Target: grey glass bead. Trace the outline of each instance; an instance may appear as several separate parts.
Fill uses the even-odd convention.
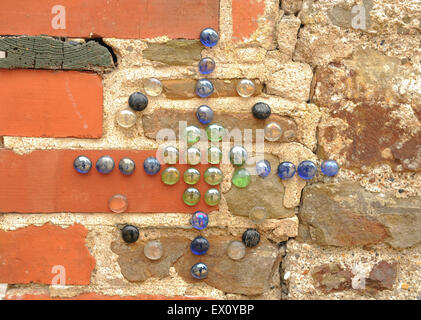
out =
[[[260,241],[260,233],[255,229],[248,229],[243,233],[242,240],[247,247],[252,247],[257,246]]]
[[[99,172],[103,174],[109,174],[114,168],[115,164],[113,159],[109,156],[104,156],[100,158],[99,158],[97,162],[96,163],[96,168],[98,171]]]
[[[119,163],[119,171],[125,175],[129,175],[133,174],[134,171],[136,166],[134,161],[132,159],[128,158],[122,158]]]
[[[85,174],[89,172],[92,166],[92,162],[91,161],[88,157],[84,156],[80,155],[82,156],[78,156],[74,161],[74,167],[76,171],[80,173]]]

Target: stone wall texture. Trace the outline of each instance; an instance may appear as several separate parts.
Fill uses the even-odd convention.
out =
[[[51,30],[51,8],[26,23],[0,23],[0,66],[0,175],[0,211],[0,299],[411,299],[421,299],[421,10],[420,0],[194,0],[196,6],[178,2],[158,1],[136,23],[122,13],[147,4],[148,0],[126,2],[118,7],[110,0],[104,14],[117,26],[110,28],[96,15],[70,19],[65,30]],[[190,225],[189,209],[159,180],[147,181],[136,195],[134,183],[126,184],[117,176],[108,187],[102,177],[80,183],[83,198],[74,195],[76,181],[68,168],[61,170],[61,166],[72,166],[75,150],[99,155],[102,150],[135,156],[153,151],[161,147],[156,135],[162,127],[178,130],[179,120],[199,126],[193,112],[204,103],[214,110],[216,120],[228,128],[262,130],[268,121],[277,121],[285,133],[278,142],[265,142],[264,156],[272,165],[271,175],[264,179],[254,176],[250,185],[243,190],[231,185],[233,165],[220,165],[225,177],[221,185],[222,198],[218,207],[203,207],[210,215],[210,226],[199,234],[209,238],[212,247],[202,261],[210,265],[210,277],[200,282],[190,276],[190,267],[198,260],[189,251],[189,243],[200,233]],[[149,106],[137,115],[136,126],[124,130],[116,124],[115,113],[126,107],[129,95],[137,91],[144,92],[143,84],[150,76],[161,80],[165,90],[157,97],[149,97]],[[297,164],[304,160],[312,160],[319,166],[324,159],[335,159],[342,168],[334,178],[317,173],[309,182],[296,176],[288,180],[280,180],[276,174],[277,165],[284,160]],[[215,84],[215,94],[203,100],[194,94],[199,59],[209,56],[216,61],[216,70],[207,77]],[[232,261],[225,253],[231,240],[239,240],[247,228],[256,228],[262,237],[259,246],[249,249],[241,261]],[[140,202],[124,213],[100,212],[109,191],[122,187]],[[142,253],[149,240],[160,240],[165,249],[165,256],[157,262],[146,259]],[[201,29],[209,26],[218,30],[221,39],[214,48],[205,48],[198,39]],[[250,98],[239,97],[235,88],[241,78],[252,79],[258,88]],[[257,121],[249,111],[256,102],[266,102],[273,110],[270,119]],[[121,237],[121,229],[128,224],[138,227],[141,235],[136,243],[126,244]],[[268,218],[257,225],[248,216],[255,206],[263,206],[268,212]],[[14,12],[9,21],[19,21],[27,13],[14,11],[11,4],[0,4],[0,21],[5,21],[2,12]],[[28,95],[18,89],[22,82],[28,87],[38,86],[38,94]],[[81,5],[81,1],[61,1],[76,11]],[[63,266],[67,282],[62,285],[56,281]],[[91,29],[79,25],[78,19],[88,19],[93,25]],[[96,183],[103,185],[90,194]],[[37,190],[41,182],[48,187]]]

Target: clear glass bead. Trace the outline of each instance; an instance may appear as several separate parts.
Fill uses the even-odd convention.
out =
[[[144,89],[147,95],[152,96],[158,96],[162,93],[163,87],[161,81],[155,78],[148,78],[144,83]]]
[[[241,97],[246,97],[244,98],[250,97],[255,93],[256,87],[253,81],[252,81],[248,79],[243,79],[239,81],[236,88],[237,92]]]
[[[253,207],[249,214],[249,218],[255,223],[260,223],[264,221],[268,216],[268,213],[265,207]]]
[[[129,128],[133,127],[136,123],[137,119],[135,112],[129,109],[125,109],[118,111],[116,114],[116,121],[119,126],[126,129]]]
[[[159,241],[149,241],[144,247],[144,254],[148,259],[153,260],[158,260],[162,257],[163,253],[163,247],[161,242]]]
[[[163,153],[163,159],[164,163],[172,165],[177,164],[177,163],[179,159],[179,152],[177,148],[172,146],[168,146],[164,148]]]
[[[265,137],[267,140],[272,142],[280,139],[282,135],[282,129],[279,124],[278,124],[275,122],[270,122],[265,126],[264,131]]]
[[[127,197],[121,194],[118,194],[114,195],[109,199],[108,204],[110,210],[115,213],[122,213],[126,211],[128,207],[128,202]]]
[[[240,241],[231,241],[227,248],[227,254],[229,257],[230,258],[234,260],[239,260],[243,258],[245,256],[246,252],[246,246]]]
[[[242,166],[247,161],[248,155],[248,154],[245,148],[241,146],[235,146],[230,149],[229,157],[230,155],[230,160],[232,164],[238,166]]]

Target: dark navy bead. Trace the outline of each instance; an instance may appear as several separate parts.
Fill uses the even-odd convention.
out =
[[[243,233],[242,238],[242,240],[244,244],[248,247],[252,247],[257,246],[260,241],[260,233],[255,229],[248,229]]]
[[[271,170],[271,166],[269,161],[267,160],[261,160],[256,163],[256,173],[261,177],[266,177],[270,174]]]
[[[212,109],[209,106],[205,105],[201,105],[197,110],[196,115],[200,123],[205,124],[209,124],[213,119],[213,113]]]
[[[209,248],[209,241],[205,238],[201,236],[198,236],[192,241],[190,246],[192,253],[196,254],[197,255],[205,255]]]
[[[115,164],[113,159],[109,156],[104,156],[100,158],[99,158],[97,162],[96,163],[96,167],[97,171],[103,174],[109,174],[114,168]]]
[[[206,264],[199,262],[192,266],[191,271],[191,275],[195,278],[201,280],[207,278],[208,274],[208,268]]]
[[[313,162],[309,160],[304,160],[306,161],[303,161],[298,165],[297,172],[299,176],[303,179],[307,180],[312,179],[315,175],[317,171],[317,167]]]
[[[136,111],[140,111],[144,110],[147,106],[148,104],[148,100],[147,96],[142,93],[138,92],[134,92],[136,93],[132,93],[129,98],[129,103],[128,101],[130,108],[131,108]]]
[[[252,108],[252,112],[254,117],[258,119],[264,119],[268,118],[271,114],[271,109],[269,105],[265,103],[261,102],[257,102]]]
[[[125,175],[129,175],[133,174],[134,171],[136,166],[135,167],[135,163],[132,159],[128,158],[122,158],[119,163],[119,169],[121,173]]]
[[[207,214],[203,212],[199,211],[196,211],[192,216],[191,221],[192,227],[198,230],[202,230],[206,228],[208,226],[209,218]]]
[[[216,45],[217,44],[219,40],[219,36],[217,32],[213,29],[211,28],[207,28],[203,30],[202,31],[200,35],[200,40],[202,44],[208,47],[212,47]]]
[[[74,167],[76,171],[80,173],[85,174],[89,172],[92,166],[92,162],[91,161],[88,157],[84,156],[78,156],[74,161]]]
[[[334,176],[338,173],[339,169],[339,164],[334,160],[324,160],[321,165],[321,172],[327,176]]]
[[[122,230],[122,236],[124,241],[128,243],[132,243],[137,241],[139,237],[139,229],[134,226],[130,225],[126,225]]]
[[[203,98],[205,98],[209,96],[213,93],[214,89],[212,82],[207,79],[201,79],[197,82],[195,90],[197,95]]]
[[[278,167],[278,176],[282,179],[289,179],[293,177],[296,171],[296,168],[294,164],[290,162],[281,162]]]
[[[198,67],[199,67],[199,71],[200,73],[205,75],[209,74],[213,72],[215,68],[215,63],[213,59],[209,57],[205,57],[200,60]]]
[[[152,157],[149,157],[144,160],[144,169],[146,173],[150,175],[154,175],[158,173],[160,170],[161,166],[159,162],[156,158]]]

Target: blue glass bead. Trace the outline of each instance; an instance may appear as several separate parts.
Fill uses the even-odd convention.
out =
[[[315,175],[317,171],[317,167],[316,166],[313,162],[309,160],[304,160],[306,161],[303,161],[298,165],[297,172],[299,176],[303,179],[307,180],[312,179]]]
[[[201,236],[198,236],[192,241],[190,246],[192,253],[196,254],[197,255],[205,255],[209,248],[209,241],[205,238]]]
[[[213,29],[211,28],[207,28],[203,30],[202,31],[200,35],[200,40],[202,44],[208,47],[212,47],[216,45],[217,44],[219,40],[219,36],[217,32]]]
[[[119,163],[119,169],[121,173],[125,175],[129,175],[133,174],[134,171],[136,166],[135,163],[132,159],[128,158],[122,158]]]
[[[201,59],[198,66],[199,68],[199,72],[206,75],[211,73],[214,71],[215,67],[215,63],[213,59],[209,57],[206,57]]]
[[[209,106],[205,105],[201,105],[197,110],[196,115],[200,123],[205,124],[209,124],[213,119],[213,113],[212,109]]]
[[[267,160],[261,160],[256,163],[256,173],[261,177],[266,177],[270,174],[271,170],[271,166],[269,161]]]
[[[296,168],[294,164],[290,162],[281,162],[278,167],[278,176],[282,179],[289,179],[293,177],[296,171]]]
[[[89,172],[92,166],[92,162],[91,161],[88,157],[84,156],[78,156],[74,161],[74,167],[76,171],[80,173],[85,174]]]
[[[203,98],[205,98],[209,96],[213,93],[214,89],[214,87],[211,81],[207,79],[201,79],[197,82],[195,90],[197,95]]]
[[[96,168],[98,171],[99,172],[103,174],[109,174],[114,168],[115,164],[113,159],[109,156],[102,156],[96,163]]]
[[[339,169],[339,164],[334,160],[324,160],[321,165],[321,172],[327,176],[334,176],[338,173]]]
[[[156,158],[152,157],[149,157],[144,160],[144,169],[146,173],[150,175],[154,175],[158,173],[160,170],[161,166],[159,162]]]
[[[207,278],[208,274],[208,268],[206,264],[199,262],[192,266],[191,271],[191,275],[196,279],[202,280],[203,279]]]
[[[202,230],[206,228],[208,226],[209,218],[207,214],[203,212],[199,211],[196,211],[192,216],[191,221],[192,227],[198,230]]]

